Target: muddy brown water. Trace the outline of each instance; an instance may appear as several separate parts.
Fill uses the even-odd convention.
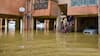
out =
[[[24,32],[23,34],[19,34],[18,32],[16,33],[11,33],[5,34],[1,33],[0,36],[0,56],[100,56],[99,51],[100,49],[98,47],[98,35],[85,35],[81,33],[63,33],[47,32],[27,32],[29,33]]]

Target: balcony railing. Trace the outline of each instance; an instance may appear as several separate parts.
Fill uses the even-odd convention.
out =
[[[71,6],[88,6],[97,5],[97,0],[71,0]]]
[[[44,2],[46,3],[37,3],[33,4],[34,10],[43,9],[47,9],[48,7],[48,2]]]

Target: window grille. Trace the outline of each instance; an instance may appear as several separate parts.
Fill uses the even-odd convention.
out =
[[[97,0],[71,0],[71,6],[86,6],[97,5]]]

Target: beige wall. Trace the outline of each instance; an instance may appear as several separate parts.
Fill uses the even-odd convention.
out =
[[[32,12],[34,17],[35,16],[56,16],[60,14],[59,10],[60,12],[60,10],[57,3],[49,0],[48,7],[47,9],[34,10]]]
[[[68,15],[85,15],[94,14],[98,14],[98,10],[97,6],[86,6],[84,7],[69,7],[68,10]]]
[[[72,0],[58,0],[58,4],[60,5],[61,4],[67,4],[67,5],[69,8],[71,3],[69,2]]]
[[[50,10],[51,2],[49,0],[48,4],[48,8],[46,9],[33,10],[35,9],[32,10],[32,15],[35,16],[50,16]],[[34,2],[36,0],[33,0],[33,4]]]
[[[67,0],[58,0],[58,3],[61,4],[67,4]]]
[[[60,13],[60,9],[57,4],[56,2],[51,2],[50,9],[50,16],[58,16]]]

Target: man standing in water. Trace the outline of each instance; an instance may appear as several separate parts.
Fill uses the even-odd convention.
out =
[[[65,16],[63,19],[64,31],[65,32],[67,32],[67,18]]]
[[[68,32],[71,32],[73,19],[72,16],[69,16],[67,19],[67,24]]]

